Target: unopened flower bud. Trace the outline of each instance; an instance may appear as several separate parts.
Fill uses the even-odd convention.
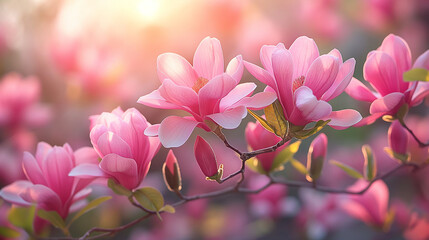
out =
[[[172,150],[170,150],[168,154],[165,162],[163,165],[162,169],[165,183],[170,191],[180,191],[182,186],[181,185],[181,178],[180,169],[176,158]]]
[[[310,146],[307,158],[307,170],[308,172],[306,177],[308,181],[312,182],[317,179],[318,179],[322,170],[324,160],[326,156],[328,140],[326,135],[322,133],[322,134],[318,135],[313,141]]]
[[[388,132],[388,142],[389,146],[394,153],[402,155],[406,155],[407,153],[408,139],[407,133],[403,127],[401,125],[399,121],[394,121],[391,125]]]
[[[216,159],[213,151],[209,144],[205,141],[202,137],[198,136],[195,143],[194,148],[194,154],[199,166],[203,173],[206,177],[212,177],[218,174],[218,171]]]

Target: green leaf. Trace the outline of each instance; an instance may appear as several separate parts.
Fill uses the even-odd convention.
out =
[[[395,208],[390,208],[388,212],[383,225],[383,229],[381,229],[385,232],[388,232],[390,229],[393,222],[395,218],[396,213],[394,209]]]
[[[163,206],[160,210],[160,212],[164,212],[173,213],[171,214],[175,213],[175,208],[173,206],[169,205],[167,205]]]
[[[282,138],[285,137],[285,136],[288,131],[289,125],[287,120],[285,119],[283,109],[278,99],[274,102],[265,108],[264,109],[265,116],[267,123],[276,135]]]
[[[334,165],[339,167],[350,176],[357,179],[363,178],[362,174],[360,173],[356,170],[340,162],[333,160],[331,160],[330,163]]]
[[[292,158],[292,159],[289,160],[289,161],[296,170],[305,175],[307,174],[307,169],[302,163],[297,160]]]
[[[404,73],[403,76],[404,81],[408,82],[415,81],[421,81],[428,82],[429,80],[429,70],[421,68],[414,68]]]
[[[102,203],[112,198],[111,196],[105,196],[93,200],[90,202],[83,208],[77,213],[74,216],[70,221],[68,224],[69,227],[75,220],[76,220],[82,216],[82,215],[95,208]]]
[[[384,150],[392,159],[396,159],[397,160],[401,163],[407,163],[409,161],[410,157],[410,155],[408,154],[403,154],[395,153],[391,148],[387,147],[385,147]]]
[[[155,212],[159,212],[160,210],[164,205],[164,199],[162,195],[157,189],[150,187],[145,187],[137,190],[132,194],[142,207],[150,211]]]
[[[35,213],[36,209],[34,205],[30,207],[22,207],[12,206],[9,212],[8,216],[8,220],[11,224],[15,226],[23,229],[28,233],[31,235],[33,234],[33,222],[35,215]]]
[[[0,226],[0,235],[1,237],[10,238],[16,238],[20,237],[21,233],[11,228],[4,226]]]
[[[121,185],[117,183],[116,182],[116,181],[112,179],[108,179],[108,187],[113,190],[113,192],[119,195],[123,195],[128,197],[132,195],[132,192],[126,188]]]
[[[281,169],[282,166],[294,157],[294,155],[299,149],[301,142],[302,141],[297,141],[289,145],[278,154],[276,156],[272,163],[270,171],[275,171],[279,169]]]
[[[274,133],[274,131],[268,123],[267,120],[266,120],[258,115],[252,111],[248,109],[248,112],[266,129],[269,131]]]
[[[55,227],[60,229],[67,235],[68,235],[68,231],[65,223],[61,216],[55,211],[48,211],[41,209],[39,209],[37,213],[37,214],[40,218],[44,219],[49,222]]]
[[[377,173],[376,159],[375,158],[372,153],[372,152],[371,148],[367,145],[365,145],[362,147],[362,151],[364,156],[365,161],[364,164],[364,176],[366,180],[371,181],[374,179]]]
[[[256,157],[252,157],[254,158],[251,158],[246,161],[246,165],[253,171],[264,175],[267,175],[267,173],[263,168],[259,161]]]
[[[315,126],[309,129],[305,129],[298,131],[296,131],[292,133],[294,137],[295,137],[298,139],[304,139],[309,137],[315,134],[324,128],[330,121],[331,120],[325,120],[327,121],[321,120],[319,120],[315,125]]]

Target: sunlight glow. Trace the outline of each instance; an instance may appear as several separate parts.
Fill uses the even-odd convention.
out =
[[[154,22],[156,21],[160,14],[161,4],[160,0],[141,0],[138,4],[138,10],[141,15],[141,16],[145,21]]]

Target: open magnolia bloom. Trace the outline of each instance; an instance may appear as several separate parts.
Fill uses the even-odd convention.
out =
[[[342,93],[349,83],[353,75],[355,64],[355,60],[352,58],[344,62],[340,53],[336,48],[329,53],[319,56],[319,50],[314,40],[307,37],[298,37],[288,50],[281,42],[276,46],[270,45],[266,45],[261,48],[260,57],[264,69],[248,62],[244,63],[246,67],[253,76],[262,82],[268,85],[265,92],[272,92],[276,94],[282,106],[285,117],[291,124],[298,126],[304,126],[309,123],[320,120],[330,120],[329,125],[334,128],[339,129],[343,129],[351,126],[360,121],[362,117],[357,111],[350,109],[336,111],[332,111],[332,107],[328,102]]]
[[[178,147],[185,143],[196,126],[208,131],[212,130],[208,124],[213,122],[223,128],[232,129],[238,127],[242,120],[247,114],[246,108],[255,109],[260,109],[269,105],[276,99],[275,93],[267,92],[259,93],[250,97],[256,87],[255,83],[247,83],[239,84],[243,73],[242,57],[238,56],[231,60],[224,73],[224,60],[220,42],[215,38],[206,37],[199,45],[194,55],[193,66],[185,59],[177,54],[167,53],[160,55],[157,62],[157,72],[162,85],[156,90],[140,98],[138,102],[147,106],[164,109],[178,109],[186,111],[192,115],[186,117],[170,116],[164,119],[161,123],[147,128],[145,134],[149,136],[158,136],[162,144],[166,147]]]
[[[346,91],[350,96],[357,100],[371,102],[370,111],[371,115],[365,118],[355,126],[361,126],[370,124],[379,118],[384,115],[395,115],[399,109],[404,104],[411,106],[415,106],[421,103],[425,96],[429,94],[429,82],[405,82],[403,77],[404,73],[412,69],[420,68],[429,70],[429,50],[419,56],[413,66],[411,53],[408,45],[405,40],[398,36],[390,34],[384,40],[378,49],[370,52],[367,57],[364,67],[364,79],[369,82],[375,91],[370,90],[362,83],[356,79],[352,80]]]

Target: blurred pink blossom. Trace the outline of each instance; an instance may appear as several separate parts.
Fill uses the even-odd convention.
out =
[[[114,178],[121,185],[131,190],[139,186],[149,170],[154,155],[158,152],[160,145],[158,138],[144,136],[144,130],[150,125],[142,114],[134,108],[129,109],[124,112],[119,106],[110,113],[104,112],[100,115],[91,117],[92,123],[92,128],[90,134],[91,141],[95,150],[101,159],[100,163],[94,163],[82,165],[75,168],[70,174],[72,176],[78,176],[85,177],[89,176],[106,177]]]
[[[252,75],[262,82],[268,85],[265,91],[276,93],[282,105],[285,116],[293,125],[304,126],[311,122],[321,120],[330,120],[329,125],[338,129],[344,129],[360,121],[362,116],[356,111],[351,109],[333,111],[328,101],[336,97],[342,93],[349,83],[353,74],[356,61],[352,58],[343,63],[342,57],[340,53],[337,49],[332,50],[329,54],[319,56],[319,50],[314,40],[307,37],[298,37],[288,50],[281,42],[276,46],[270,45],[266,45],[261,48],[260,57],[264,69],[248,62],[244,62],[246,67]]]
[[[199,45],[194,55],[193,66],[185,59],[177,54],[169,53],[162,54],[158,57],[157,68],[159,78],[162,83],[160,88],[140,98],[138,102],[152,107],[164,109],[177,109],[184,110],[193,115],[188,117],[169,116],[160,123],[151,127],[144,132],[149,136],[159,136],[161,143],[166,147],[177,147],[186,142],[195,127],[199,127],[205,130],[210,131],[207,121],[212,121],[224,128],[231,129],[238,127],[242,120],[247,114],[246,108],[259,109],[271,104],[275,99],[275,95],[271,93],[259,93],[249,98],[256,86],[254,83],[245,83],[237,85],[241,79],[243,72],[242,56],[238,56],[231,60],[224,73],[224,59],[220,42],[215,38],[206,37]]]
[[[370,52],[367,57],[364,67],[364,79],[369,82],[375,91],[371,90],[358,80],[353,78],[346,91],[350,96],[357,100],[362,101],[371,102],[370,111],[371,115],[363,119],[355,126],[361,126],[371,124],[380,117],[384,115],[395,115],[399,109],[404,104],[411,106],[415,106],[421,103],[425,96],[429,95],[429,83],[425,82],[405,82],[403,79],[403,74],[411,69],[418,68],[429,69],[429,50],[419,56],[413,66],[411,53],[407,43],[401,37],[391,34],[384,39],[380,47],[376,50]]]
[[[23,180],[17,181],[3,188],[0,192],[0,196],[7,201],[16,204],[24,206],[29,206],[36,202],[37,208],[49,211],[56,211],[61,217],[65,219],[69,213],[79,209],[84,202],[81,201],[91,192],[90,189],[84,188],[94,179],[80,179],[69,176],[69,172],[76,166],[98,162],[96,152],[91,148],[87,147],[81,148],[73,152],[72,148],[67,144],[61,147],[57,146],[53,147],[46,143],[39,142],[35,156],[25,151],[22,167],[28,180]]]

